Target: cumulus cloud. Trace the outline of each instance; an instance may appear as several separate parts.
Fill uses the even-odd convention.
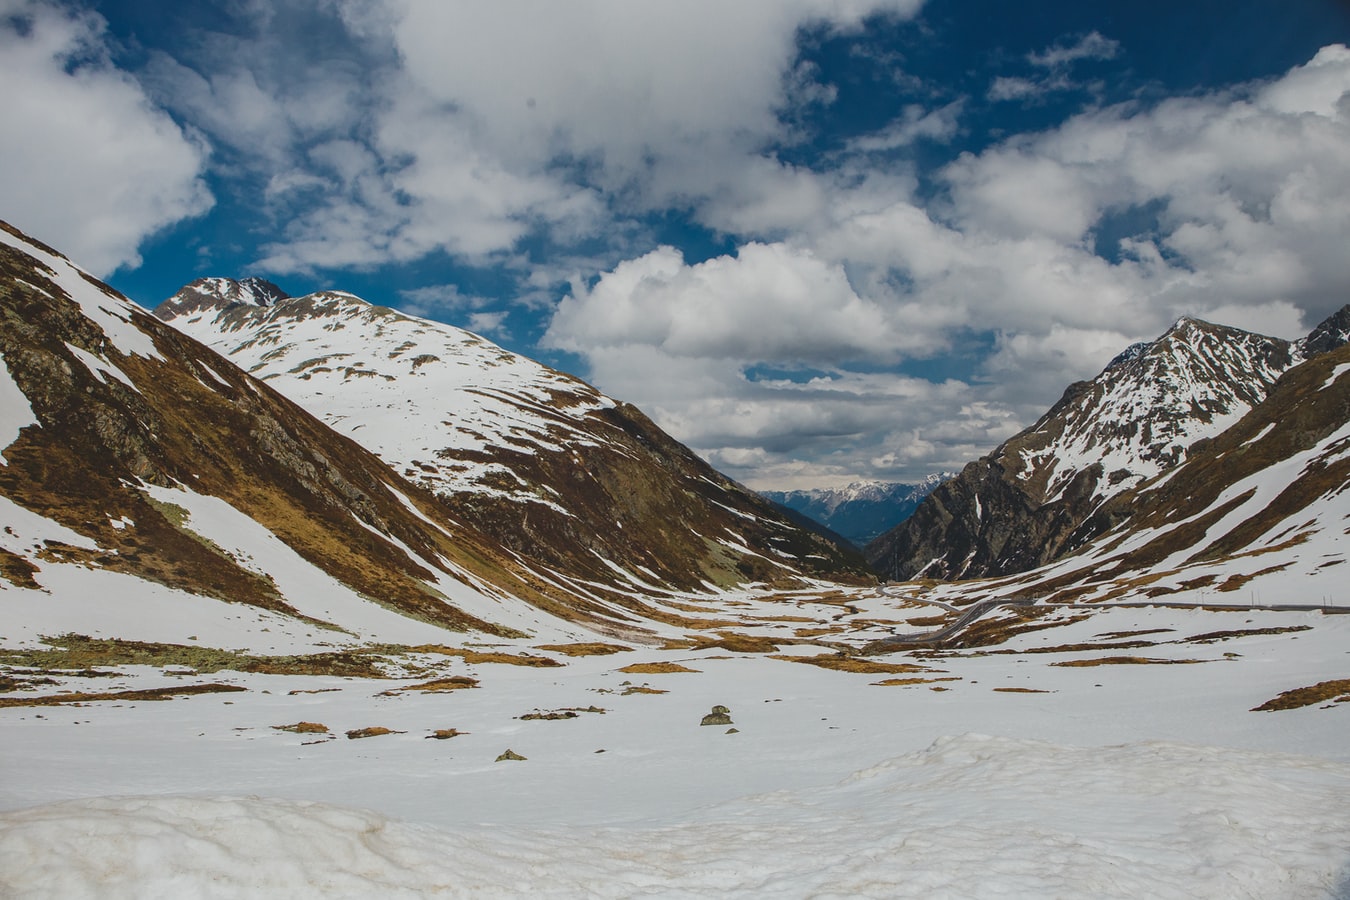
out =
[[[105,276],[121,266],[139,265],[138,248],[146,237],[175,222],[206,212],[214,200],[201,178],[207,152],[149,100],[137,82],[111,65],[105,41],[106,21],[92,12],[71,11],[35,0],[0,0],[0,112],[4,125],[0,140],[0,209],[14,224],[60,247],[92,271]]]
[[[1039,414],[1071,381],[1091,376],[1130,342],[1156,337],[1182,313],[1286,337],[1298,336],[1350,297],[1350,261],[1341,245],[1350,226],[1350,49],[1333,45],[1277,80],[1145,106],[1129,104],[1085,112],[1044,133],[1015,138],[955,161],[938,175],[945,189],[937,200],[921,201],[904,178],[864,180],[812,173],[811,215],[780,241],[743,244],[738,253],[690,265],[668,247],[619,264],[589,287],[577,285],[559,307],[546,340],[585,357],[598,384],[652,410],[658,421],[742,478],[836,481],[842,473],[910,477],[978,455]],[[986,334],[990,349],[970,380],[931,382],[906,373],[915,362],[949,351],[971,329]],[[1138,226],[1103,247],[1106,233],[1131,220]],[[1092,47],[1064,48],[1063,59],[1082,58]]]

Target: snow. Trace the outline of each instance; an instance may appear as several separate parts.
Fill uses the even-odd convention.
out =
[[[1343,375],[1350,370],[1350,363],[1342,363],[1335,367],[1325,383],[1323,384],[1322,389],[1330,387]]]
[[[300,614],[340,626],[343,632],[373,640],[407,643],[425,643],[446,640],[449,634],[441,628],[409,619],[366,598],[305,560],[279,538],[223,500],[194,492],[184,487],[176,489],[145,485],[142,489],[158,502],[174,504],[189,513],[183,525],[219,547],[245,568],[269,575],[286,601]],[[493,622],[532,632],[540,630],[540,612],[515,598],[489,597],[441,572],[397,539],[374,532],[394,544],[420,565],[430,566],[436,579],[429,584],[448,596],[450,604],[472,615],[479,615]]]
[[[2,354],[0,354],[0,464],[9,465],[2,452],[19,438],[21,430],[25,427],[39,423],[26,396],[18,386],[9,371]]]
[[[616,405],[614,401],[579,381],[455,327],[376,307],[346,292],[329,291],[281,302],[278,306],[176,317],[170,324],[213,348],[343,433],[354,438],[406,476],[441,494],[469,491],[567,511],[532,488],[515,474],[500,449],[531,455],[542,448],[582,450],[597,445],[596,426],[585,418]],[[504,475],[518,483],[518,488],[497,488]],[[228,298],[232,295],[226,283],[217,289]],[[496,460],[477,458],[480,453],[496,454]]]
[[[105,383],[109,383],[107,375],[121,382],[133,391],[137,390],[134,384],[126,374],[100,356],[73,345],[65,341],[66,348],[93,374]]]
[[[1249,711],[1281,691],[1347,675],[1350,614],[1116,606],[1057,610],[1053,628],[1022,634],[987,652],[892,655],[879,660],[925,666],[928,683],[881,687],[884,675],[830,671],[767,655],[635,646],[614,656],[556,657],[564,666],[539,669],[422,655],[419,664],[478,679],[480,687],[446,694],[394,691],[431,674],[387,680],[217,672],[198,677],[145,666],[123,666],[114,679],[65,676],[40,692],[165,687],[210,679],[247,690],[172,700],[0,709],[0,895],[8,897],[359,896],[692,896],[1337,897],[1350,876],[1350,749],[1343,740],[1350,703],[1272,713]],[[9,588],[0,607],[0,646],[33,645],[49,625],[137,639],[250,647],[256,652],[314,652],[351,639],[255,609],[192,597],[97,569],[46,563],[38,576],[49,593]],[[682,601],[739,632],[786,639],[811,622],[845,629],[827,639],[856,647],[935,610],[945,589],[906,585],[850,592],[844,605],[825,584],[820,591],[767,596],[745,591]],[[240,557],[286,572],[268,540],[252,537],[220,502],[160,488],[155,497],[189,509],[188,526]],[[1067,667],[1055,664],[1120,652],[1192,664]],[[537,655],[539,639],[483,645],[440,632],[438,641]],[[697,724],[714,703],[730,706],[737,733]],[[567,721],[525,721],[527,711],[604,708]],[[1136,631],[1157,642],[1145,649],[1093,650]],[[621,668],[658,660],[694,671],[628,675]],[[328,735],[289,734],[272,727],[302,721],[325,723]],[[342,732],[377,724],[396,733],[349,741]],[[1205,645],[1192,636],[1246,629],[1252,634]],[[785,656],[831,654],[826,647],[784,644]],[[451,740],[426,740],[433,729],[463,731]],[[69,623],[42,619],[57,607],[69,610]],[[509,746],[526,761],[493,762]],[[665,693],[624,693],[633,684]]]
[[[391,821],[380,814],[305,802],[234,798],[143,797],[71,801],[0,817],[0,855],[18,864],[7,867],[10,896],[166,897],[343,896],[517,896],[578,897],[687,896],[1012,897],[1301,898],[1333,895],[1344,883],[1345,845],[1350,839],[1350,767],[1294,757],[1160,743],[1139,743],[1091,750],[972,734],[941,739],[925,750],[883,761],[829,786],[746,797],[704,809],[670,824],[609,827],[434,828]]]

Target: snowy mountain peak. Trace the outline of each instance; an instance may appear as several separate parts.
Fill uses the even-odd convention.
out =
[[[1074,384],[1040,420],[942,486],[904,524],[867,547],[868,560],[891,577],[961,578],[1025,571],[1067,552],[1076,544],[1078,527],[1104,502],[1179,464],[1196,441],[1217,436],[1262,401],[1281,374],[1297,361],[1292,343],[1184,316],[1155,341],[1129,348],[1092,380]]]
[[[237,305],[267,308],[289,299],[289,295],[276,285],[261,278],[249,277],[237,280],[223,277],[204,277],[191,282],[160,306],[155,313],[165,319],[160,310],[176,315],[187,315],[198,312],[222,309]]]

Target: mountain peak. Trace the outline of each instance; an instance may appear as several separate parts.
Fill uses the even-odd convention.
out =
[[[239,305],[255,307],[271,307],[291,297],[272,282],[256,277],[247,277],[239,280],[216,276],[196,279],[181,289],[172,297],[166,300],[154,310],[154,314],[163,320],[209,310],[218,310]]]
[[[1300,353],[1303,358],[1309,358],[1335,349],[1350,342],[1350,304],[1347,304],[1318,325],[1298,344]]]

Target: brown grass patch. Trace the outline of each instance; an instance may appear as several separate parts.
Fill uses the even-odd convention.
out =
[[[735,653],[773,653],[779,651],[779,645],[770,637],[745,635],[732,632],[718,631],[716,639],[705,637],[696,638],[698,643],[694,649],[706,649],[719,648]]]
[[[380,726],[373,726],[359,729],[350,730],[345,733],[348,739],[360,739],[391,734],[404,733]]]
[[[996,687],[992,690],[996,692],[1015,693],[1039,694],[1050,693],[1050,691],[1040,689],[1036,689],[1021,687]]]
[[[271,726],[275,730],[302,734],[323,733],[328,733],[330,728],[320,723],[302,721],[289,725],[285,725]]]
[[[169,700],[176,696],[246,691],[246,687],[216,683],[206,683],[162,688],[93,693],[85,692],[73,692],[32,697],[14,697],[0,698],[0,708],[31,706],[53,706],[100,701],[133,701],[137,700],[154,701]]]
[[[831,670],[864,674],[901,674],[933,671],[923,666],[900,663],[883,663],[856,657],[832,655],[826,656],[799,656],[775,655],[771,658],[792,662],[807,664]]]
[[[1041,630],[1069,625],[1088,619],[1090,614],[1078,615],[1044,621],[1038,621],[1053,612],[1053,608],[1043,607],[1007,607],[1003,616],[983,619],[972,623],[944,644],[956,648],[971,648],[1001,644],[1013,637]]]
[[[827,627],[801,628],[794,630],[794,636],[801,638],[810,638],[828,635],[838,634],[848,629],[842,626],[829,626]]]
[[[1311,626],[1298,626],[1276,627],[1230,630],[1210,632],[1182,639],[1176,643],[1198,643],[1207,644],[1239,637],[1258,635],[1274,635],[1307,631],[1312,630]]]
[[[436,729],[426,739],[447,740],[468,732],[461,732],[454,728]]]
[[[447,676],[382,692],[380,696],[390,696],[409,691],[432,692],[445,692],[464,689],[477,688],[479,684],[478,680],[467,676]]]
[[[559,667],[565,665],[553,658],[528,654],[515,654],[492,651],[484,652],[471,649],[428,644],[405,647],[392,646],[379,648],[383,651],[394,653],[406,652],[419,653],[429,653],[462,658],[466,664],[503,664],[530,667]]]
[[[1341,679],[1323,682],[1310,686],[1283,692],[1276,697],[1251,710],[1253,711],[1274,711],[1299,708],[1329,701],[1336,702],[1350,702],[1350,679]]]
[[[1197,664],[1207,662],[1206,660],[1188,659],[1174,659],[1152,658],[1132,656],[1114,656],[1090,659],[1072,660],[1056,662],[1050,665],[1064,667],[1089,667],[1105,665],[1154,665]]]
[[[700,671],[686,667],[677,663],[667,662],[653,662],[649,663],[635,663],[615,670],[629,674],[657,674],[680,673],[696,673]]]
[[[135,665],[184,667],[200,673],[210,673],[225,670],[264,674],[303,675],[333,675],[346,677],[377,678],[387,677],[377,664],[378,659],[366,651],[352,650],[293,656],[261,656],[207,647],[116,639],[93,638],[78,634],[41,638],[50,646],[38,649],[0,651],[0,662],[47,670],[87,669],[91,666],[118,666]]]
[[[632,650],[633,648],[622,645],[594,642],[589,643],[581,643],[541,645],[535,649],[559,653],[569,657],[576,657],[609,655]]]
[[[896,678],[884,679],[880,681],[870,683],[875,686],[904,686],[924,684],[931,684],[937,682],[961,681],[959,677],[930,678],[914,677],[909,678]]]
[[[669,692],[666,690],[652,688],[646,685],[639,686],[633,685],[628,685],[620,696],[626,696],[634,694],[664,694]]]
[[[1176,632],[1174,628],[1156,628],[1139,630],[1111,632],[1099,634],[1097,637],[1111,640],[1116,640],[1153,634],[1170,633]]]

